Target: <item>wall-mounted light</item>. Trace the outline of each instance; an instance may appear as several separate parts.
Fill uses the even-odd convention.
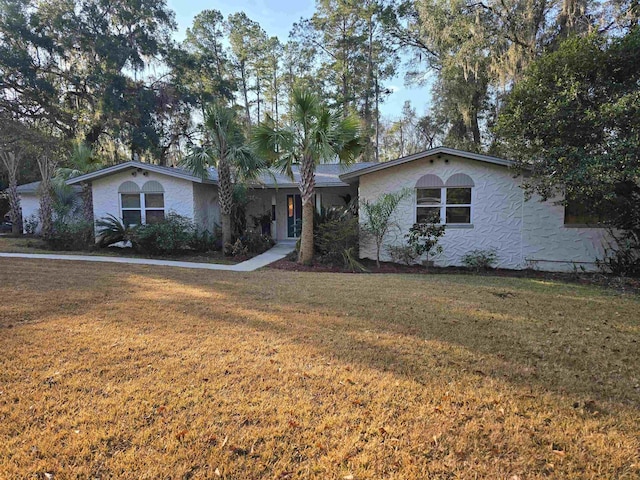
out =
[[[130,174],[135,177],[137,174],[137,173],[138,172],[134,171]]]
[[[144,173],[143,171],[143,176],[148,176],[148,172],[146,170]]]
[[[432,160],[431,158],[429,162],[431,163],[429,164],[431,164],[435,163],[434,162],[433,158]]]
[[[449,163],[449,159],[445,159],[445,163],[449,164],[447,163]]]

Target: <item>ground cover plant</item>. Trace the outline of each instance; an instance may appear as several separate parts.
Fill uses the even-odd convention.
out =
[[[595,288],[542,280],[454,275],[384,275],[316,274],[268,270],[251,273],[203,272],[155,267],[108,265],[97,267],[73,262],[1,259],[0,267],[0,395],[0,472],[7,478],[319,478],[342,479],[469,478],[524,479],[551,478],[636,479],[640,473],[640,365],[638,297]]]

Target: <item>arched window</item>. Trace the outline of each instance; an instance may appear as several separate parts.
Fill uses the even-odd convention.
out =
[[[457,173],[448,178],[445,183],[437,175],[429,174],[422,176],[416,183],[416,223],[426,223],[437,220],[441,223],[452,224],[471,224],[471,192],[475,182],[467,175],[462,173]]]
[[[164,189],[160,183],[152,180],[145,183],[142,188],[144,204],[144,223],[156,223],[165,219],[164,206]]]
[[[135,225],[151,223],[155,223],[164,219],[164,190],[161,184],[156,181],[149,181],[144,184],[142,189],[134,182],[130,181],[126,181],[119,186],[118,191],[120,198],[121,217],[125,225]]]
[[[433,222],[434,218],[439,218],[442,205],[442,191],[444,184],[438,176],[432,174],[428,174],[421,177],[416,183],[416,223],[428,223]]]
[[[471,206],[473,181],[468,175],[461,173],[457,173],[448,178],[445,184],[446,192],[445,218],[447,224],[471,224]]]

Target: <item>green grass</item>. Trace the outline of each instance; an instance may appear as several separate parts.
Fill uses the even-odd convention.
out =
[[[270,270],[249,273],[209,272],[151,267],[0,259],[0,377],[0,472],[7,478],[106,478],[208,478],[253,479],[272,478],[365,479],[450,478],[533,479],[541,478],[636,479],[640,476],[640,304],[638,298],[592,287],[529,279],[443,275],[365,275],[300,273]]]

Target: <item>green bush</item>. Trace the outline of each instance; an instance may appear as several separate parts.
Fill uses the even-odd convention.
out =
[[[495,249],[476,249],[469,252],[462,257],[462,263],[467,267],[477,271],[490,269],[497,263],[498,257]]]
[[[220,235],[213,234],[207,230],[199,230],[194,228],[188,243],[189,248],[197,252],[202,252],[217,251],[221,249]]]
[[[444,235],[446,226],[439,224],[439,215],[435,211],[431,218],[424,223],[416,223],[410,228],[409,232],[406,236],[408,245],[412,247],[416,255],[419,256],[426,254],[426,259],[428,263],[431,255],[436,255],[442,253],[443,249],[438,243],[440,238]]]
[[[359,237],[358,233],[359,229],[357,217],[347,214],[339,216],[332,216],[322,223],[317,226],[315,234],[315,246],[318,260],[323,263],[338,265],[346,265],[348,263],[345,259],[345,251],[349,250],[352,256],[358,258]]]
[[[244,233],[244,235],[236,239],[236,240],[233,244],[229,243],[225,245],[225,254],[233,257],[244,256],[251,254],[260,254],[271,248],[275,243],[271,236],[262,234],[259,232],[249,231]]]
[[[157,223],[138,226],[135,230],[132,241],[135,248],[140,252],[155,255],[172,255],[188,249],[193,238],[195,228],[192,222],[187,218],[173,213],[169,213],[164,220]]]
[[[94,246],[93,227],[92,223],[83,219],[67,219],[66,221],[60,220],[54,221],[53,230],[50,236],[46,241],[47,245],[54,250],[87,250]]]
[[[97,235],[98,245],[101,247],[106,247],[112,244],[119,242],[133,241],[135,235],[135,231],[137,227],[125,225],[122,220],[110,214],[95,221],[98,230]]]

